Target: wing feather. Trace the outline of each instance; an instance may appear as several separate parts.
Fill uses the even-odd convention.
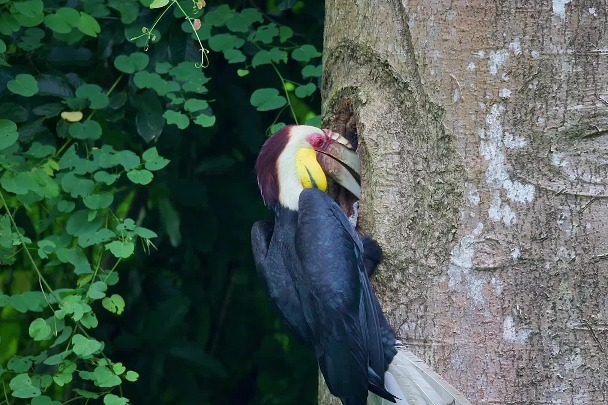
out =
[[[406,398],[414,404],[431,405],[471,405],[469,401],[455,388],[411,352],[402,348],[400,348],[389,368],[389,371],[398,383]]]

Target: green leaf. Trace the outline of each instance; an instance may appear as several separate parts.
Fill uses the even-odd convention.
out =
[[[249,70],[245,69],[239,69],[237,70],[237,74],[239,77],[243,77],[249,74]]]
[[[39,248],[38,250],[38,254],[41,259],[47,259],[49,254],[53,253],[56,247],[55,243],[49,240],[45,239],[38,241],[37,244]]]
[[[121,15],[121,22],[126,25],[134,22],[138,18],[140,8],[138,2],[126,2],[123,0],[109,0],[108,3],[109,7],[116,9]]]
[[[147,170],[154,171],[162,169],[168,165],[170,161],[158,155],[156,147],[154,147],[147,150],[143,153],[142,157],[145,163],[145,167]]]
[[[133,371],[127,371],[126,375],[125,373],[125,378],[127,381],[134,382],[138,380],[139,376],[139,375],[137,372]]]
[[[143,70],[149,63],[149,56],[143,53],[137,52],[130,55],[120,55],[114,59],[114,66],[120,71],[126,73],[131,74],[137,71]]]
[[[307,83],[309,84],[298,86],[295,90],[295,95],[300,98],[303,98],[311,96],[314,93],[316,89],[316,85],[313,83]]]
[[[69,34],[72,30],[72,26],[68,22],[68,21],[61,16],[57,14],[49,14],[44,17],[44,24],[51,30],[57,33],[62,34]]]
[[[56,339],[54,343],[50,346],[51,348],[60,345],[66,341],[70,338],[72,334],[72,330],[73,330],[71,326],[66,326],[63,330],[61,334]],[[67,352],[71,353],[71,350]]]
[[[160,8],[165,7],[168,3],[169,5],[169,0],[153,0],[149,7],[150,7],[150,9]]]
[[[94,210],[108,208],[112,204],[114,197],[112,193],[106,192],[102,192],[97,194],[91,194],[84,197],[83,200],[84,204],[89,208]]]
[[[134,221],[130,218],[126,218],[123,222],[118,224],[116,227],[117,231],[121,232],[124,231],[134,231],[136,227],[136,225]]]
[[[268,51],[264,50],[259,51],[252,59],[252,66],[255,67],[265,64],[269,64],[273,62],[278,63],[282,62],[286,63],[288,58],[288,53],[277,48],[272,48]]]
[[[73,350],[76,355],[82,358],[86,358],[89,357],[100,350],[102,348],[102,344],[98,341],[94,339],[90,339],[80,334],[75,334],[72,338]]]
[[[268,51],[264,50],[259,50],[254,56],[251,63],[254,68],[258,66],[271,63],[271,59],[270,54]]]
[[[31,405],[62,405],[62,403],[57,401],[53,401],[50,397],[43,395],[40,396],[35,398],[31,400]]]
[[[43,46],[42,40],[45,36],[45,32],[38,28],[29,28],[25,30],[24,34],[21,38],[21,41],[17,44],[19,48],[29,52],[37,49]]]
[[[176,111],[168,110],[164,112],[163,116],[166,120],[168,124],[172,124],[176,125],[180,129],[184,129],[188,127],[190,122],[186,115]]]
[[[139,170],[135,169],[128,172],[127,171],[127,176],[133,183],[138,184],[145,185],[150,183],[153,179],[153,175],[150,171],[143,169],[145,170]]]
[[[14,18],[21,26],[26,27],[34,27],[42,23],[44,18],[44,13],[41,12],[37,14],[33,15],[25,15],[20,13],[16,8],[12,7],[11,12]]]
[[[94,179],[95,181],[109,185],[113,184],[119,177],[119,175],[115,174],[111,174],[105,171],[99,171],[94,173]]]
[[[86,196],[92,192],[94,188],[94,183],[92,180],[86,179],[76,175],[72,172],[68,172],[62,179],[61,184],[64,191],[69,193],[74,198]]]
[[[84,398],[91,399],[95,399],[99,398],[100,395],[96,393],[80,389],[76,388],[74,390],[76,393]]]
[[[255,90],[250,99],[250,103],[259,111],[267,111],[277,109],[283,107],[287,102],[285,97],[279,95],[279,91],[274,88],[264,88]]]
[[[253,8],[247,8],[236,14],[226,22],[226,26],[230,31],[244,33],[248,32],[251,28],[252,24],[257,23],[263,22],[263,17],[261,13],[257,9]]]
[[[275,37],[279,36],[279,30],[276,24],[272,23],[267,25],[261,26],[250,36],[250,40],[254,42],[260,42],[264,44],[271,44]]]
[[[113,394],[106,394],[104,398],[104,405],[125,405],[129,403],[128,399],[121,397],[119,397]]]
[[[134,53],[133,53],[129,56],[131,60],[132,60],[136,71],[142,70],[147,67],[147,66],[149,62],[149,57],[147,54],[140,52],[136,52]]]
[[[102,134],[102,129],[100,125],[97,121],[92,120],[88,120],[84,122],[78,122],[70,124],[68,131],[73,138],[83,140],[87,139],[96,140],[100,138]]]
[[[297,61],[303,62],[307,62],[313,58],[320,57],[322,54],[316,50],[315,46],[307,44],[295,49],[292,53],[292,58]]]
[[[5,149],[13,145],[17,142],[18,138],[17,125],[12,121],[5,119],[0,119],[0,150]]]
[[[18,74],[15,78],[7,83],[7,87],[12,93],[20,95],[26,97],[31,97],[39,92],[38,85],[36,80],[33,75],[27,74]]]
[[[136,227],[135,230],[134,230],[136,234],[142,238],[149,239],[154,238],[158,236],[155,232],[146,228],[140,227]]]
[[[76,91],[76,96],[80,98],[85,98],[89,100],[91,109],[103,109],[109,105],[109,98],[102,88],[95,84],[82,84]]]
[[[5,12],[0,14],[0,34],[6,35],[10,35],[14,32],[19,31],[21,25],[17,21],[14,16],[9,13]]]
[[[10,381],[9,385],[12,391],[11,396],[18,398],[33,398],[41,395],[41,390],[38,388],[32,385],[32,381],[28,374],[18,374]]]
[[[279,38],[281,43],[284,43],[293,36],[293,31],[290,27],[286,26],[280,26],[279,29]]]
[[[130,170],[140,165],[140,158],[136,154],[131,151],[127,150],[122,150],[116,154],[117,159],[120,165],[122,165],[125,170]]]
[[[83,252],[79,247],[75,247],[65,250],[65,257],[61,257],[60,260],[64,259],[71,264],[74,265],[74,271],[76,275],[84,274],[88,274],[92,272],[91,267],[88,260],[86,256]],[[62,256],[63,250],[57,251],[57,256]],[[80,243],[80,236],[79,238],[79,245],[83,248],[87,246]]]
[[[88,218],[89,210],[79,210],[72,214],[68,220],[66,226],[66,230],[68,234],[75,236],[84,235],[82,234],[92,233],[98,230],[101,226],[103,222],[103,218],[96,218],[90,221]]]
[[[32,385],[42,390],[44,390],[51,386],[53,382],[51,375],[47,374],[35,374],[31,376],[32,381]],[[40,355],[36,357],[36,363],[40,363],[43,359],[47,357],[46,351],[42,351]]]
[[[94,312],[89,312],[84,314],[80,321],[80,324],[84,327],[89,329],[97,327],[99,323],[96,316]]]
[[[105,293],[108,287],[106,283],[101,281],[97,281],[92,284],[91,284],[89,290],[88,288],[87,296],[92,299],[95,300],[104,298],[106,294]]]
[[[164,74],[168,73],[173,66],[171,63],[167,62],[156,62],[155,65],[155,72],[159,74]]]
[[[20,172],[12,180],[8,178],[6,179],[3,177],[0,181],[7,191],[15,192],[17,194],[26,194],[29,192],[33,193],[43,198],[49,199],[58,196],[59,190],[57,183],[49,175],[43,168],[36,167],[27,172]],[[11,176],[7,172],[5,175]]]
[[[135,74],[133,78],[134,83],[138,88],[142,89],[153,88],[155,84],[163,80],[161,76],[157,74],[153,74],[149,72],[145,71],[140,71]],[[134,65],[133,68],[134,70]]]
[[[187,99],[184,105],[184,109],[189,112],[196,112],[205,109],[206,109],[210,106],[206,100],[194,99]]]
[[[42,362],[44,363],[44,364],[53,366],[61,364],[72,352],[72,350],[68,350],[68,351],[63,352],[50,356]]]
[[[113,372],[117,375],[122,375],[126,370],[126,368],[122,363],[118,362],[119,363],[112,364],[112,368]]]
[[[59,368],[57,372],[53,377],[53,381],[60,387],[70,383],[72,380],[74,371],[76,371],[76,364],[66,359]]]
[[[56,148],[54,146],[40,143],[41,142],[32,142],[30,149],[25,153],[28,155],[37,158],[43,158],[47,156],[52,155],[56,152]],[[1,138],[1,129],[0,127],[0,140]],[[1,145],[0,149],[2,149]]]
[[[95,18],[90,15],[86,13],[81,11],[80,16],[79,22],[77,27],[79,31],[86,35],[88,35],[92,37],[96,37],[101,32],[101,28],[99,24]]]
[[[224,51],[224,56],[227,61],[231,64],[245,62],[246,60],[246,56],[240,50],[236,49],[231,49]]]
[[[34,18],[38,16],[43,13],[44,5],[41,0],[28,0],[26,1],[14,2],[13,5],[18,12],[27,17]]]
[[[284,123],[275,123],[277,124],[273,124],[270,128],[270,133],[273,134],[275,133],[286,126],[286,124]]]
[[[19,356],[14,356],[7,362],[7,368],[17,373],[24,373],[29,370],[33,363],[32,361],[32,357],[30,356],[23,357]]]
[[[211,127],[215,124],[216,120],[216,116],[210,116],[205,114],[201,114],[197,116],[195,120],[194,119],[195,124],[199,125],[203,127]]]
[[[228,5],[224,4],[206,13],[203,17],[203,25],[211,25],[217,27],[224,26],[229,19],[233,16],[235,12]]]
[[[71,201],[64,200],[60,200],[57,204],[57,210],[60,212],[64,213],[68,213],[73,211],[75,207],[75,203]]]
[[[121,379],[116,375],[106,366],[100,365],[95,368],[94,372],[95,380],[96,378],[95,384],[100,387],[105,388],[113,387],[121,384]]]
[[[66,21],[71,27],[75,28],[79,25],[80,15],[76,9],[68,7],[62,7],[57,9],[55,13]]]
[[[37,318],[30,324],[29,329],[29,335],[36,341],[40,341],[49,339],[52,335],[51,327],[47,324],[45,320],[41,318]]]
[[[67,315],[71,315],[72,319],[77,322],[80,321],[84,314],[91,311],[91,308],[88,304],[81,302],[81,297],[74,295],[69,295],[66,297],[64,297],[60,304],[61,309],[55,312],[55,317],[59,319],[63,319]]]
[[[125,301],[121,296],[117,294],[113,294],[112,296],[104,298],[102,301],[102,306],[109,311],[118,315],[122,314],[125,308]]]
[[[308,65],[303,68],[301,73],[303,78],[316,77],[321,77],[322,75],[322,65],[315,66],[311,65]]]
[[[78,245],[83,248],[86,248],[98,244],[106,242],[112,239],[116,236],[112,231],[106,228],[102,228],[95,231],[86,232],[78,236]],[[86,267],[84,263],[75,263],[71,261],[70,262],[75,265],[75,273],[77,274],[90,273],[90,267],[87,260]],[[90,220],[95,221],[96,211],[89,211],[89,218],[94,218]]]
[[[231,49],[240,48],[244,45],[245,41],[243,39],[231,34],[223,33],[212,36],[209,40],[209,46],[213,51],[217,52],[226,51]]]
[[[109,243],[105,245],[106,250],[110,250],[113,255],[118,258],[128,258],[133,254],[134,250],[134,244],[129,241],[124,241],[118,240]]]

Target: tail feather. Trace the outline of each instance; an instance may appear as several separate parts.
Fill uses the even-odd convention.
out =
[[[400,348],[385,375],[385,388],[395,396],[397,405],[472,405],[469,401],[457,390],[411,352]],[[370,393],[368,400],[368,405],[388,405],[389,402]]]

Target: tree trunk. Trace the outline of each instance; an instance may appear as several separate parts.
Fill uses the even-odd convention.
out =
[[[546,403],[599,404],[608,402],[608,189],[608,39],[608,7],[605,1],[527,1],[327,0],[324,54],[324,110],[329,128],[348,133],[356,129],[363,166],[363,193],[360,212],[360,229],[373,235],[384,249],[385,259],[373,283],[399,339],[476,404],[517,404]],[[340,403],[330,399],[322,384],[320,404]]]

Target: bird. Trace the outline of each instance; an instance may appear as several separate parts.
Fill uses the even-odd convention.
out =
[[[342,136],[330,130],[303,125],[291,125],[283,128],[267,139],[260,151],[255,167],[259,187],[264,203],[274,214],[274,222],[260,221],[254,223],[251,233],[253,255],[257,271],[268,294],[283,321],[292,332],[313,348],[329,391],[345,405],[388,404],[471,405],[462,395],[413,354],[401,347],[384,315],[369,278],[382,259],[382,249],[370,236],[360,237],[344,212],[326,192],[330,182],[335,181],[355,197],[360,198],[360,160],[352,145]]]

